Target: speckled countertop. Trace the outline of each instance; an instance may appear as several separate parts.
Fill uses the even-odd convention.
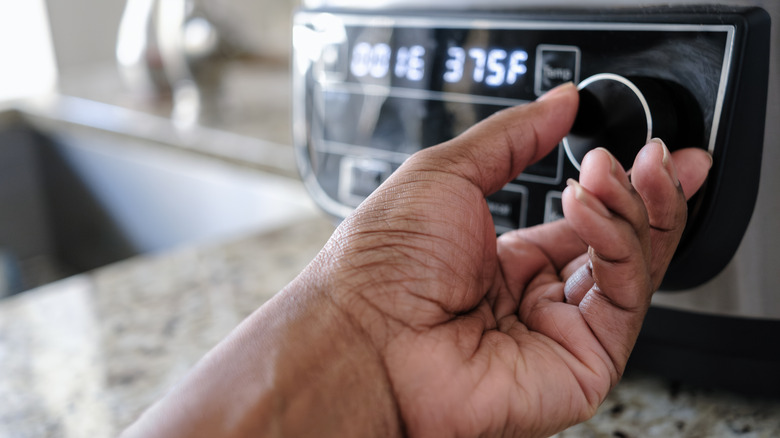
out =
[[[85,437],[106,438],[115,436],[186,373],[188,369],[236,325],[291,280],[313,258],[333,231],[332,220],[313,212],[280,227],[235,239],[177,248],[162,253],[140,256],[56,282],[0,301],[0,438],[50,437],[55,438]],[[780,437],[780,399],[762,400],[719,391],[691,387],[631,370],[613,391],[593,419],[561,433],[557,437]],[[287,165],[279,173],[295,173],[289,143],[289,74],[278,68],[263,68],[261,73],[241,73],[229,82],[244,93],[251,88],[265,99],[248,99],[257,105],[236,104],[230,126],[215,126],[233,135],[217,142],[244,145],[225,159],[265,164],[270,157]],[[71,87],[71,94],[99,102],[106,96],[114,96],[104,103],[116,103],[116,79],[103,71],[84,80],[91,86]],[[73,111],[59,111],[57,105],[45,111],[72,116]],[[255,78],[249,88],[241,78]],[[143,118],[144,126],[156,121]],[[263,140],[255,139],[262,130]]]
[[[239,322],[293,278],[312,259],[334,228],[330,219],[314,215],[272,231],[235,240],[176,249],[161,254],[141,256],[54,283],[0,302],[0,437],[113,437],[187,372],[189,368]],[[558,437],[780,437],[780,401],[749,399],[735,394],[687,387],[645,374],[628,373],[592,420],[561,433]]]
[[[17,295],[0,302],[0,437],[113,437],[174,383],[204,354],[244,318],[284,286],[314,257],[333,230],[332,221],[323,217],[310,217],[271,232],[223,243],[175,249],[167,253],[137,257]]]

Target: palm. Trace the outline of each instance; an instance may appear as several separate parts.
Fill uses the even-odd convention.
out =
[[[552,302],[523,319],[520,309],[537,305],[540,297],[553,292],[562,296],[564,285],[559,267],[536,245],[522,239],[522,233],[496,241],[491,218],[486,207],[468,215],[453,215],[447,219],[424,217],[426,211],[440,213],[442,209],[434,208],[409,213],[423,224],[439,224],[421,233],[412,233],[421,241],[412,243],[404,236],[404,245],[426,250],[428,260],[423,271],[417,271],[415,263],[398,271],[405,273],[406,311],[388,317],[412,329],[402,331],[388,347],[386,359],[392,381],[408,423],[414,424],[421,437],[435,434],[472,436],[484,431],[500,432],[504,424],[523,424],[525,433],[548,434],[554,431],[544,429],[552,416],[558,417],[554,425],[590,416],[617,376],[617,370],[604,360],[606,354],[590,331],[575,305]],[[472,197],[481,198],[481,191],[465,188],[445,192],[458,196],[421,200],[419,205],[453,206]],[[559,344],[557,338],[565,334],[582,349],[579,357]],[[564,223],[542,226],[537,232],[559,233]],[[581,240],[575,243],[582,255],[587,247]],[[470,235],[469,239],[453,241],[453,235]],[[424,309],[420,314],[409,309]]]
[[[510,110],[478,125],[450,143],[416,154],[340,226],[324,258],[346,272],[335,285],[338,301],[371,340],[383,361],[407,432],[414,436],[545,436],[590,416],[623,371],[653,291],[657,288],[679,240],[686,217],[685,197],[695,192],[706,176],[708,156],[701,151],[683,150],[676,153],[681,189],[666,148],[656,142],[644,148],[633,165],[631,182],[617,162],[605,151],[591,152],[582,163],[581,179],[563,192],[565,220],[496,237],[484,196],[497,190],[531,162],[544,156],[569,128],[576,108],[576,93],[559,94],[560,105],[536,105]]]

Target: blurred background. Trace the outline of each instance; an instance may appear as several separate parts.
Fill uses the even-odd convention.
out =
[[[177,0],[162,2],[155,0],[130,0],[125,3],[93,0],[46,1],[53,45],[59,72],[59,89],[62,94],[131,107],[164,115],[170,113],[174,92],[187,88],[189,79],[199,88],[202,100],[199,114],[192,108],[179,108],[179,116],[197,118],[204,124],[283,143],[289,143],[289,97],[288,74],[291,16],[296,0]],[[189,105],[185,96],[179,100],[184,106]]]
[[[178,90],[180,103],[188,100],[185,81],[194,81],[202,98],[197,116],[192,108],[179,108],[180,118],[198,118],[201,123],[282,142],[289,142],[289,133],[277,127],[286,118],[289,101],[287,81],[287,68],[289,64],[291,15],[297,0],[174,0],[166,3],[153,0],[130,0],[126,2],[107,2],[95,0],[31,0],[23,2],[0,0],[0,53],[2,61],[0,72],[0,99],[4,100],[28,96],[55,88],[63,95],[80,97],[164,115],[170,114]],[[266,108],[270,100],[281,106],[279,111]],[[265,130],[267,126],[276,127],[273,131]]]
[[[300,183],[291,142],[290,35],[296,0],[133,0],[109,2],[100,0],[0,0],[0,298],[136,255],[274,227],[314,211]]]
[[[332,231],[332,222],[313,205],[300,180],[291,143],[290,30],[295,0],[0,0],[0,407],[0,437],[115,437],[239,322],[291,280],[312,259]]]

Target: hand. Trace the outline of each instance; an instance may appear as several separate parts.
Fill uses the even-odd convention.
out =
[[[579,182],[571,181],[563,194],[564,220],[508,233],[497,239],[484,196],[499,190],[529,164],[545,156],[569,130],[576,114],[578,94],[571,84],[555,90],[534,103],[501,111],[450,142],[418,152],[341,224],[319,256],[291,284],[249,318],[197,365],[184,381],[127,431],[125,436],[422,436],[547,436],[592,416],[622,373],[654,291],[658,288],[686,222],[686,200],[702,183],[712,162],[707,152],[691,148],[670,154],[661,142],[651,142],[638,155],[629,176],[606,150],[594,150],[584,158]]]
[[[493,223],[483,197],[501,188],[530,163],[546,155],[569,129],[577,107],[577,94],[571,85],[537,103],[502,111],[450,142],[415,155],[341,226],[326,251],[325,271],[336,272],[335,301],[368,336],[383,361],[404,425],[410,436],[546,436],[591,416],[621,375],[639,331],[653,292],[658,288],[686,223],[686,198],[704,181],[711,159],[702,150],[683,150],[671,156],[661,142],[651,142],[638,154],[629,178],[616,160],[604,149],[592,151],[583,159],[580,183],[571,181],[563,194],[564,220],[495,237]]]

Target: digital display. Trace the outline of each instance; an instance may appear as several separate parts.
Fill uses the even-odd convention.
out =
[[[446,70],[443,76],[444,80],[451,83],[456,83],[462,80],[465,74],[471,77],[475,83],[484,83],[491,86],[513,85],[527,73],[526,62],[529,56],[525,50],[517,49],[510,52],[499,48],[488,50],[476,47],[471,48],[467,51],[463,47],[453,46],[447,50]]]
[[[412,81],[419,81],[424,78],[425,70],[425,48],[418,45],[407,47],[399,47],[394,56],[393,49],[387,44],[382,43],[374,44],[362,42],[355,45],[351,53],[350,71],[354,76],[359,78],[369,76],[379,79],[386,77],[391,69],[391,61],[394,60],[392,70],[394,75],[399,78],[405,78]]]
[[[447,47],[444,68],[433,68],[428,70],[441,72],[441,79],[446,82],[455,84],[463,81],[495,87],[506,85],[513,85],[525,76],[528,70],[526,64],[529,58],[527,51],[520,48],[509,50],[501,48],[464,47],[455,45]],[[403,46],[394,48],[385,43],[357,42],[351,50],[350,71],[355,78],[372,77],[380,80],[392,74],[397,78],[416,82],[426,80],[426,62],[430,62],[434,57],[426,57],[426,48],[421,45]]]
[[[511,99],[502,104],[509,106],[534,99],[539,93],[534,87],[536,51],[539,45],[536,41],[528,41],[525,33],[498,29],[472,29],[453,27],[406,27],[342,24],[343,36],[338,42],[323,44],[323,54],[320,59],[322,71],[329,74],[324,82],[335,84],[373,84],[399,89],[413,89]],[[548,68],[557,68],[561,77],[568,75],[570,81],[575,79],[577,65],[572,61]],[[557,84],[548,84],[550,88]]]

